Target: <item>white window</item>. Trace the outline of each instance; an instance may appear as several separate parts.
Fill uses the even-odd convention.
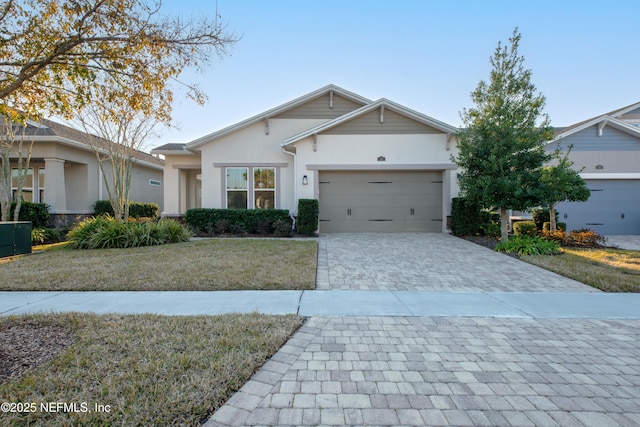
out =
[[[247,209],[248,196],[248,168],[226,168],[226,179],[227,201],[227,208],[232,209]]]
[[[45,178],[45,168],[38,168],[38,185],[39,201],[40,203],[44,203]]]
[[[270,167],[266,168],[253,168],[254,186],[254,208],[259,209],[273,209],[275,206],[275,168]]]
[[[226,206],[230,209],[274,209],[276,206],[276,167],[226,167]]]
[[[34,182],[33,181],[33,168],[28,168],[26,171],[26,175],[23,183],[22,192],[22,200],[29,202],[34,202],[33,189]],[[18,187],[19,173],[19,168],[12,168],[12,198],[15,202],[17,198]],[[25,173],[22,169],[20,172]]]

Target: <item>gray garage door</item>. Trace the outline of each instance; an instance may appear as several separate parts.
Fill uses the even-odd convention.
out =
[[[320,221],[320,232],[330,233],[349,232],[442,232],[442,172],[320,172],[319,189]]]
[[[566,202],[558,205],[559,221],[566,222],[569,230],[584,228],[592,229],[603,235],[640,234],[640,180],[586,180],[587,186],[591,191],[591,195],[588,201],[583,203],[573,202]]]

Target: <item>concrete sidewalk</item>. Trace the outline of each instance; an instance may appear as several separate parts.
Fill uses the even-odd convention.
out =
[[[495,292],[438,292],[416,291],[272,291],[156,292],[0,292],[0,315],[10,315],[43,312],[82,312],[131,314],[138,313],[152,313],[164,315],[210,315],[237,312],[241,313],[258,312],[269,314],[298,314],[304,316],[362,316],[457,317],[543,318],[640,319],[640,294],[585,293]]]

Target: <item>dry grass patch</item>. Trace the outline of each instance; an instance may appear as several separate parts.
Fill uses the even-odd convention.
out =
[[[302,318],[295,316],[239,315],[179,317],[166,317],[151,315],[124,316],[118,315],[100,316],[74,313],[68,314],[0,318],[0,333],[26,324],[33,333],[35,325],[42,324],[47,330],[53,328],[71,331],[72,343],[51,360],[43,362],[40,366],[0,384],[0,401],[14,403],[36,403],[37,410],[32,413],[2,413],[0,426],[24,425],[37,426],[100,425],[152,426],[171,425],[199,426],[236,391],[280,348],[302,323]],[[49,413],[41,410],[40,404],[48,402],[76,403],[79,409],[84,402],[89,411]],[[94,412],[95,403],[109,408],[111,412]]]
[[[45,291],[114,290],[282,290],[313,289],[315,284],[317,253],[317,242],[267,239],[208,239],[199,241],[141,248],[89,250],[73,250],[59,247],[37,254],[0,260],[0,290],[41,290]]]
[[[523,256],[522,260],[605,291],[610,292],[640,292],[640,251],[635,251],[612,249],[578,249],[562,248],[563,254],[558,256]]]

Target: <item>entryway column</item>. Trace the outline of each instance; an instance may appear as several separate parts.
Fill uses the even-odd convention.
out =
[[[50,158],[45,158],[45,178],[44,203],[49,204],[51,213],[63,213],[67,211],[66,198],[66,193],[65,174],[64,167],[65,161],[60,159]]]

